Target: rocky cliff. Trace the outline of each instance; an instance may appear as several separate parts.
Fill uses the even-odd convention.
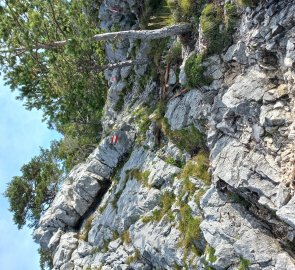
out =
[[[295,122],[294,118],[295,72],[295,6],[293,1],[279,0],[260,1],[256,7],[241,9],[233,37],[233,43],[218,54],[211,53],[201,64],[205,76],[210,79],[208,83],[195,88],[186,87],[188,78],[185,71],[185,64],[190,55],[200,52],[206,45],[201,28],[195,23],[192,36],[182,37],[182,59],[180,65],[164,66],[155,72],[167,80],[156,80],[149,62],[159,52],[161,61],[177,41],[173,38],[166,42],[163,50],[160,42],[125,40],[106,44],[106,54],[109,61],[114,62],[133,58],[147,61],[144,65],[106,70],[105,75],[109,83],[108,99],[105,108],[103,122],[104,132],[100,144],[84,163],[77,166],[70,173],[53,203],[42,218],[34,236],[38,243],[53,254],[54,269],[247,269],[265,269],[288,270],[295,269],[295,155],[294,150]],[[137,28],[140,15],[139,1],[125,0],[103,0],[99,14],[103,30],[111,31],[115,25],[122,30]],[[113,135],[118,136],[118,143],[112,143]]]

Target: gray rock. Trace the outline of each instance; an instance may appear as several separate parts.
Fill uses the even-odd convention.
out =
[[[295,214],[294,210],[295,204],[295,196],[293,196],[293,198],[284,206],[279,209],[276,213],[278,217],[279,217],[288,224],[294,228],[295,228]]]

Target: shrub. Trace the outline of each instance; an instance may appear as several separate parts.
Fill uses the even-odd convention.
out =
[[[184,70],[187,77],[187,87],[191,88],[198,87],[202,85],[207,85],[211,82],[210,78],[204,76],[205,69],[202,65],[203,60],[205,55],[201,54],[194,54],[189,57],[185,63],[185,65]]]
[[[198,22],[198,18],[202,9],[202,7],[206,1],[207,0],[197,0],[199,1],[193,0],[178,0],[178,5],[173,4],[175,5],[170,4],[171,8],[171,10],[174,10],[174,15],[177,21],[193,21]]]
[[[223,23],[223,11],[221,7],[215,4],[211,3],[212,4],[207,4],[203,10],[200,18],[200,22],[201,26],[205,39],[207,43],[207,49],[209,54],[217,53],[221,52],[224,47],[223,45],[224,41],[224,31],[221,31],[221,27]]]
[[[202,12],[200,19],[201,26],[207,45],[207,50],[209,54],[218,53],[223,52],[221,51],[232,43],[232,35],[234,31],[234,27],[238,18],[238,15],[236,5],[231,3],[226,3],[223,10],[219,5],[211,3],[206,5]]]
[[[174,64],[176,64],[180,62],[182,58],[182,46],[180,42],[175,42],[171,48],[170,49],[166,57],[166,62],[173,65]]]
[[[167,119],[163,118],[161,122],[162,131],[163,131],[165,135],[169,137],[174,144],[181,150],[185,150],[190,153],[194,153],[195,149],[204,146],[204,135],[193,126],[188,127],[181,130],[171,130]]]

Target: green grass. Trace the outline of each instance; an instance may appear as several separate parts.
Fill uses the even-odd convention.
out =
[[[215,255],[215,249],[212,247],[208,245],[206,247],[205,253],[209,254],[208,255],[208,260],[210,263],[214,263],[217,259],[217,257]]]
[[[174,219],[173,212],[172,214],[171,208],[174,202],[175,202],[175,198],[174,194],[172,194],[166,191],[163,195],[161,201],[160,205],[161,209],[157,209],[152,212],[152,215],[143,217],[142,220],[145,223],[151,222],[155,221],[158,222],[165,216],[163,215],[167,215],[167,218],[171,221],[175,220]]]
[[[235,1],[239,6],[243,7],[250,6],[248,7],[253,7],[254,3],[253,4],[253,0],[235,0]]]
[[[185,164],[180,160],[179,159],[175,160],[172,156],[168,156],[165,160],[165,162],[171,165],[181,168],[183,168]]]
[[[195,201],[195,202],[198,206],[200,209],[200,201],[204,194],[205,194],[206,190],[202,188],[196,193],[198,194],[196,194],[194,199]]]
[[[149,117],[152,112],[152,109],[145,106],[143,106],[134,113],[135,121],[140,131],[136,139],[136,142],[140,144],[146,139],[146,133],[148,130],[151,124],[151,119],[150,121]]]
[[[161,118],[161,127],[163,132],[180,150],[184,150],[190,153],[192,153],[196,148],[205,146],[204,145],[204,135],[193,126],[188,127],[181,130],[171,130],[170,126],[167,119],[163,118],[162,120]]]
[[[192,216],[190,207],[185,203],[180,202],[180,219],[179,226],[178,228],[181,233],[181,238],[179,241],[179,246],[183,248],[184,250],[184,259],[185,259],[189,252],[193,252],[194,254],[199,255],[201,254],[201,251],[194,245],[193,241],[196,240],[200,239],[201,235],[200,222],[201,224],[201,218]]]
[[[171,48],[170,48],[166,57],[166,63],[168,63],[172,65],[179,64],[181,62],[182,58],[182,46],[180,42],[174,42]]]
[[[207,53],[210,54],[218,53],[222,52],[224,48],[228,47],[232,42],[232,35],[234,31],[234,27],[238,18],[237,9],[235,5],[228,2],[224,7],[225,13],[221,6],[211,3],[205,6],[203,10],[200,18],[200,22],[201,26],[207,45]]]
[[[249,269],[250,261],[246,259],[245,259],[242,257],[240,257],[240,263],[237,270],[245,270]]]
[[[129,177],[132,178],[130,177],[134,178],[142,184],[147,187],[149,187],[148,182],[148,178],[150,174],[150,172],[148,171],[140,171],[140,170],[136,168],[137,169],[133,169],[128,172]]]
[[[151,13],[147,23],[147,28],[145,29],[158,29],[166,26],[171,25],[174,23],[174,20],[169,6],[167,0],[158,0],[160,4],[159,5],[155,10]]]
[[[202,63],[204,59],[204,55],[202,54],[194,54],[189,57],[185,63],[185,65],[184,70],[187,77],[187,86],[188,88],[192,88],[199,87],[203,85],[207,85],[211,83],[212,79],[203,75],[206,70],[202,65]]]
[[[186,179],[190,177],[193,177],[201,180],[207,185],[211,184],[211,178],[209,173],[208,172],[209,164],[209,160],[208,155],[206,152],[202,151],[195,156],[194,156],[192,160],[188,161],[186,165],[184,167],[180,175],[180,177]]]

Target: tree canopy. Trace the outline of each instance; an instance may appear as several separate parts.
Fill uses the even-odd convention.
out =
[[[21,171],[21,176],[15,176],[8,185],[5,195],[9,200],[10,205],[10,209],[13,213],[13,221],[17,224],[18,228],[22,228],[26,223],[30,227],[37,227],[40,216],[48,207],[54,198],[64,175],[64,171],[60,162],[58,151],[59,144],[55,141],[53,141],[49,150],[41,148],[40,155],[33,157],[29,163],[22,166]]]

